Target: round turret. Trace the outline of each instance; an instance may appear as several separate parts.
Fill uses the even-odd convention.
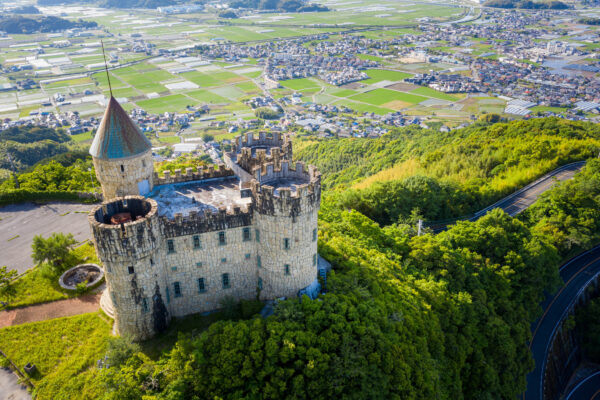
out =
[[[92,156],[97,178],[102,187],[104,199],[108,200],[117,197],[129,195],[145,195],[153,189],[153,177],[154,173],[151,146],[150,142],[135,124],[115,99],[111,96],[103,118],[99,126],[89,151]]]
[[[160,249],[163,237],[157,212],[157,203],[151,199],[146,199],[140,196],[129,196],[105,202],[91,211],[88,217],[92,230],[95,245],[98,256],[102,262],[115,318],[116,328],[120,334],[129,336],[136,340],[148,338],[165,329],[168,324],[170,316],[165,305],[166,283]]]
[[[320,175],[313,167],[306,171],[303,163],[297,162],[292,169],[287,161],[264,164],[262,168],[255,169],[255,178],[251,183],[255,214],[255,224],[260,236],[258,247],[260,262],[258,272],[262,289],[260,298],[267,299],[283,296],[290,297],[296,296],[300,290],[312,284],[317,276],[317,219],[320,202]]]

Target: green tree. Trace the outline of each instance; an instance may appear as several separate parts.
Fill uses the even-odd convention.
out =
[[[52,268],[54,272],[60,272],[60,268],[62,264],[66,260],[73,245],[77,243],[72,234],[70,233],[66,235],[62,233],[52,233],[48,238],[44,238],[40,235],[34,236],[32,246],[32,257],[34,261],[39,264],[43,262],[48,262]]]
[[[1,296],[9,299],[15,295],[15,289],[12,283],[17,278],[18,274],[16,270],[9,270],[7,266],[2,266],[0,269],[0,294]]]

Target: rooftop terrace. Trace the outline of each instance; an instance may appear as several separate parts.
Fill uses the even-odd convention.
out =
[[[239,185],[239,180],[236,176],[211,180],[197,181],[163,185],[157,186],[147,197],[154,199],[158,204],[158,214],[171,219],[175,218],[175,214],[180,213],[184,216],[191,211],[196,211],[200,214],[206,210],[217,213],[220,207],[225,207],[229,209],[235,206],[244,208],[251,202],[251,198],[242,198],[240,194]]]

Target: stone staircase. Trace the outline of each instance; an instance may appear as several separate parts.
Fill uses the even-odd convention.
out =
[[[112,301],[109,294],[108,289],[105,289],[102,294],[100,300],[100,307],[106,315],[113,319],[114,319],[114,310],[113,306]]]

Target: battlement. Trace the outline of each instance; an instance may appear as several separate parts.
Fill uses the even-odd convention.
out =
[[[173,237],[190,235],[216,231],[221,231],[233,228],[252,225],[252,204],[248,204],[246,207],[234,206],[230,208],[222,207],[215,211],[206,209],[201,212],[191,211],[185,216],[180,213],[175,214],[175,218],[159,217],[166,237]]]
[[[320,203],[321,181],[321,176],[318,170],[312,166],[306,167],[303,162],[297,162],[293,164],[287,161],[280,161],[262,164],[254,169],[254,178],[251,182],[252,197],[256,208],[259,213],[271,215],[280,214],[294,217],[303,212],[318,208]]]
[[[90,211],[88,218],[93,234],[99,256],[105,260],[112,260],[121,258],[125,255],[131,255],[139,257],[155,249],[158,245],[160,230],[157,223],[158,204],[153,200],[139,196],[127,196],[104,202]]]
[[[154,176],[154,186],[169,184],[204,180],[209,179],[228,177],[234,175],[234,171],[228,168],[223,165],[219,165],[217,170],[211,166],[207,167],[200,166],[195,171],[194,168],[186,168],[185,173],[182,173],[181,169],[176,169],[173,176],[170,171],[164,171],[163,176],[159,176],[155,171]]]
[[[265,148],[267,149],[275,147],[284,149],[289,144],[291,150],[291,143],[288,137],[277,132],[272,133],[260,132],[258,137],[255,137],[252,133],[248,133],[245,135],[238,135],[235,139],[235,152],[240,153],[243,148]]]

